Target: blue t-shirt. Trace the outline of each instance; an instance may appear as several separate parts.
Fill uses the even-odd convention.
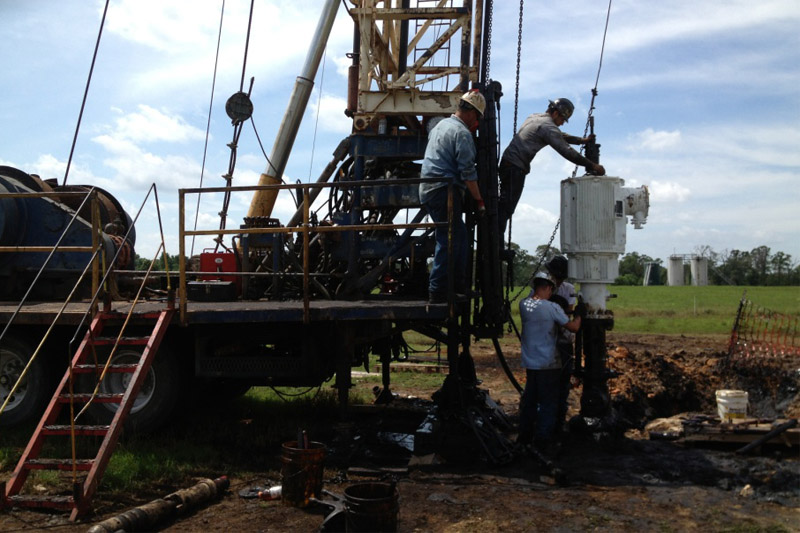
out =
[[[429,135],[423,163],[421,169],[421,177],[426,178],[432,178],[430,182],[426,181],[421,182],[419,188],[420,199],[423,203],[427,201],[429,193],[446,186],[451,182],[462,189],[466,188],[465,181],[477,181],[477,171],[475,166],[476,154],[475,142],[471,133],[465,123],[454,114],[447,118],[440,121],[431,131]],[[441,181],[432,181],[436,179]]]
[[[569,321],[567,316],[558,304],[547,300],[536,299],[529,297],[522,300],[519,305],[522,325],[522,341],[521,345],[522,357],[522,366],[527,369],[539,370],[561,368],[561,362],[556,349],[556,342],[559,328]]]

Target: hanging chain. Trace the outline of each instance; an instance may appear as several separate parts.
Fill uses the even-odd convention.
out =
[[[485,75],[482,81],[485,82],[490,78],[491,54],[492,29],[493,27],[493,0],[487,0],[485,4],[485,9],[484,16],[489,18],[487,20],[486,42],[485,65]]]
[[[518,116],[519,90],[520,80],[521,55],[523,24],[523,16],[524,0],[520,0],[519,17],[518,36],[517,51],[516,68],[515,89],[514,110],[513,131],[512,135],[516,134],[517,130]]]
[[[536,274],[544,261],[551,247],[560,225],[560,217],[556,223],[547,245],[540,256],[535,268],[533,270],[531,276],[525,285],[523,285],[517,293],[507,302],[509,303],[518,299],[521,294],[530,287]]]

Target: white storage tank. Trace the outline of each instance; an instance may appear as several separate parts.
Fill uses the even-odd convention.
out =
[[[669,258],[668,269],[668,286],[682,286],[684,281],[683,256],[674,255]]]
[[[704,257],[698,257],[696,256],[692,258],[690,267],[691,269],[692,284],[695,286],[708,286],[708,259]]]

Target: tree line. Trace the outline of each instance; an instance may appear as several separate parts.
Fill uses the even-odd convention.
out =
[[[698,246],[693,255],[708,259],[708,282],[712,285],[761,286],[800,286],[800,263],[793,260],[791,255],[781,251],[772,253],[768,246],[760,246],[749,251],[735,249],[716,252],[709,246]],[[648,264],[659,265],[657,279],[651,279],[650,284],[667,284],[667,272],[663,260],[633,251],[622,256],[619,263],[619,275],[614,283],[618,285],[643,285]],[[513,273],[515,286],[528,283],[536,270],[543,270],[545,263],[560,252],[558,248],[539,245],[533,255],[513,242],[511,246],[515,253]],[[687,263],[684,267],[687,271],[690,267]]]
[[[792,256],[781,251],[773,253],[768,246],[760,246],[748,251],[735,249],[716,252],[709,246],[699,246],[693,255],[707,259],[708,263],[708,280],[710,285],[761,286],[792,286],[800,285],[800,264],[792,260]],[[655,259],[643,254],[632,252],[623,256],[620,261],[619,276],[614,284],[623,285],[642,285],[648,264],[653,263],[663,267],[663,261],[659,258]],[[657,281],[661,284],[666,284],[667,271],[661,267]],[[688,264],[684,266],[685,270],[689,268]]]
[[[772,253],[768,246],[760,246],[750,251],[735,250],[727,250],[717,253],[709,246],[701,246],[696,248],[694,255],[707,258],[709,284],[714,285],[781,286],[800,285],[800,263],[793,261],[792,256],[781,251]],[[539,245],[533,255],[512,241],[511,247],[515,254],[512,272],[514,284],[518,286],[528,284],[537,270],[544,270],[544,265],[553,257],[562,253],[558,248]],[[663,260],[633,251],[624,255],[619,261],[619,276],[614,283],[618,285],[642,285],[647,271],[647,265],[652,263],[660,267],[657,281],[651,279],[650,284],[666,284],[667,274]],[[147,270],[151,260],[136,255],[136,270]],[[170,272],[178,270],[178,255],[167,255]],[[164,270],[163,257],[154,266],[155,270]]]

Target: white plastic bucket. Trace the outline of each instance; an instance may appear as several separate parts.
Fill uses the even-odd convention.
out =
[[[716,390],[716,396],[719,418],[724,422],[732,422],[743,419],[747,416],[748,400],[748,392],[739,390]]]

